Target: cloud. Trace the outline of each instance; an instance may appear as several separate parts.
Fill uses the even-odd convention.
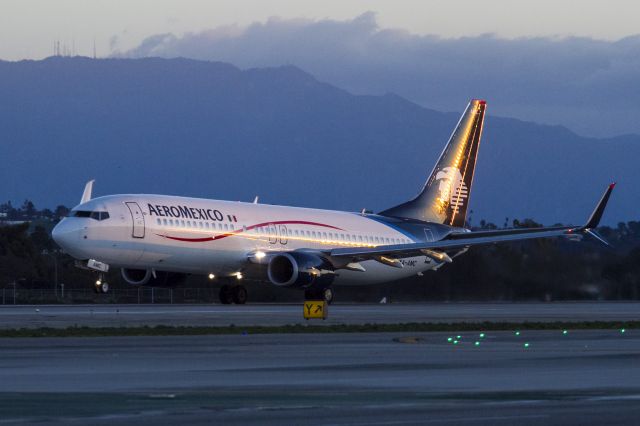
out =
[[[183,56],[198,59],[230,62],[244,68],[294,64],[323,80],[356,93],[371,94],[393,92],[425,106],[443,110],[459,111],[471,97],[488,98],[493,113],[528,120],[564,125],[584,135],[603,136],[624,133],[640,133],[640,107],[637,102],[640,86],[635,82],[640,72],[640,35],[612,42],[581,37],[547,38],[542,37],[506,39],[490,34],[475,37],[445,38],[412,34],[404,30],[379,28],[374,12],[367,12],[349,21],[269,18],[265,23],[255,23],[244,28],[229,26],[184,35],[164,34],[151,36],[134,49],[118,55],[130,57],[158,56],[165,57]]]

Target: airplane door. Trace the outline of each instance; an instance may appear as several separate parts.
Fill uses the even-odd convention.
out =
[[[269,224],[268,227],[269,239],[269,243],[274,244],[276,244],[278,240],[278,235],[276,226],[273,224]]]
[[[125,202],[131,214],[133,223],[132,236],[134,238],[144,238],[145,234],[145,223],[143,214],[137,202]]]
[[[426,239],[427,242],[431,242],[435,240],[432,232],[431,229],[427,228],[424,228],[425,235]]]
[[[279,225],[280,242],[282,245],[286,245],[288,241],[287,234],[287,227],[284,225]]]

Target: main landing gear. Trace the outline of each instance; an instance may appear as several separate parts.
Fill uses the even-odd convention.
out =
[[[248,297],[248,292],[244,286],[239,284],[233,285],[223,284],[220,290],[219,296],[221,304],[229,304],[233,303],[238,304],[246,304]]]
[[[98,277],[98,278],[94,284],[94,291],[99,294],[104,294],[108,293],[109,289],[109,284],[104,280],[104,276],[101,272]]]
[[[329,287],[320,289],[311,288],[305,290],[305,300],[323,300],[330,304],[331,304],[334,298],[334,294],[333,290]]]

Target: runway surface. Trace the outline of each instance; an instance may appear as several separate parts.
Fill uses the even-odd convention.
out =
[[[308,323],[302,318],[302,304],[277,305],[264,304],[260,305],[48,305],[25,306],[0,305],[0,329],[84,326],[103,327],[171,325],[178,326],[227,326],[231,324],[240,326],[257,325],[271,326]],[[330,317],[321,324],[355,324],[378,323],[390,324],[418,322],[472,322],[495,321],[517,322],[532,321],[631,321],[640,319],[640,302],[574,302],[570,303],[436,303],[406,304],[332,305],[329,309]]]
[[[640,411],[640,330],[569,331],[566,335],[559,331],[493,332],[481,339],[478,333],[461,333],[458,344],[449,343],[447,337],[458,339],[456,333],[392,333],[149,337],[0,339],[0,424],[24,423],[118,425],[211,424],[390,425],[423,424],[531,425],[636,424]]]

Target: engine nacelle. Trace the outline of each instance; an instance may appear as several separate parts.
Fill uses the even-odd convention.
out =
[[[279,254],[272,257],[269,262],[267,270],[268,280],[275,285],[285,287],[299,287],[303,288],[314,287],[328,287],[333,282],[335,275],[333,267],[327,260],[317,255],[303,252],[289,252]]]
[[[186,279],[187,275],[185,274],[171,272],[157,271],[154,278],[154,275],[150,269],[133,269],[121,268],[121,277],[128,283],[132,285],[139,286],[162,287],[175,287],[183,283]]]

